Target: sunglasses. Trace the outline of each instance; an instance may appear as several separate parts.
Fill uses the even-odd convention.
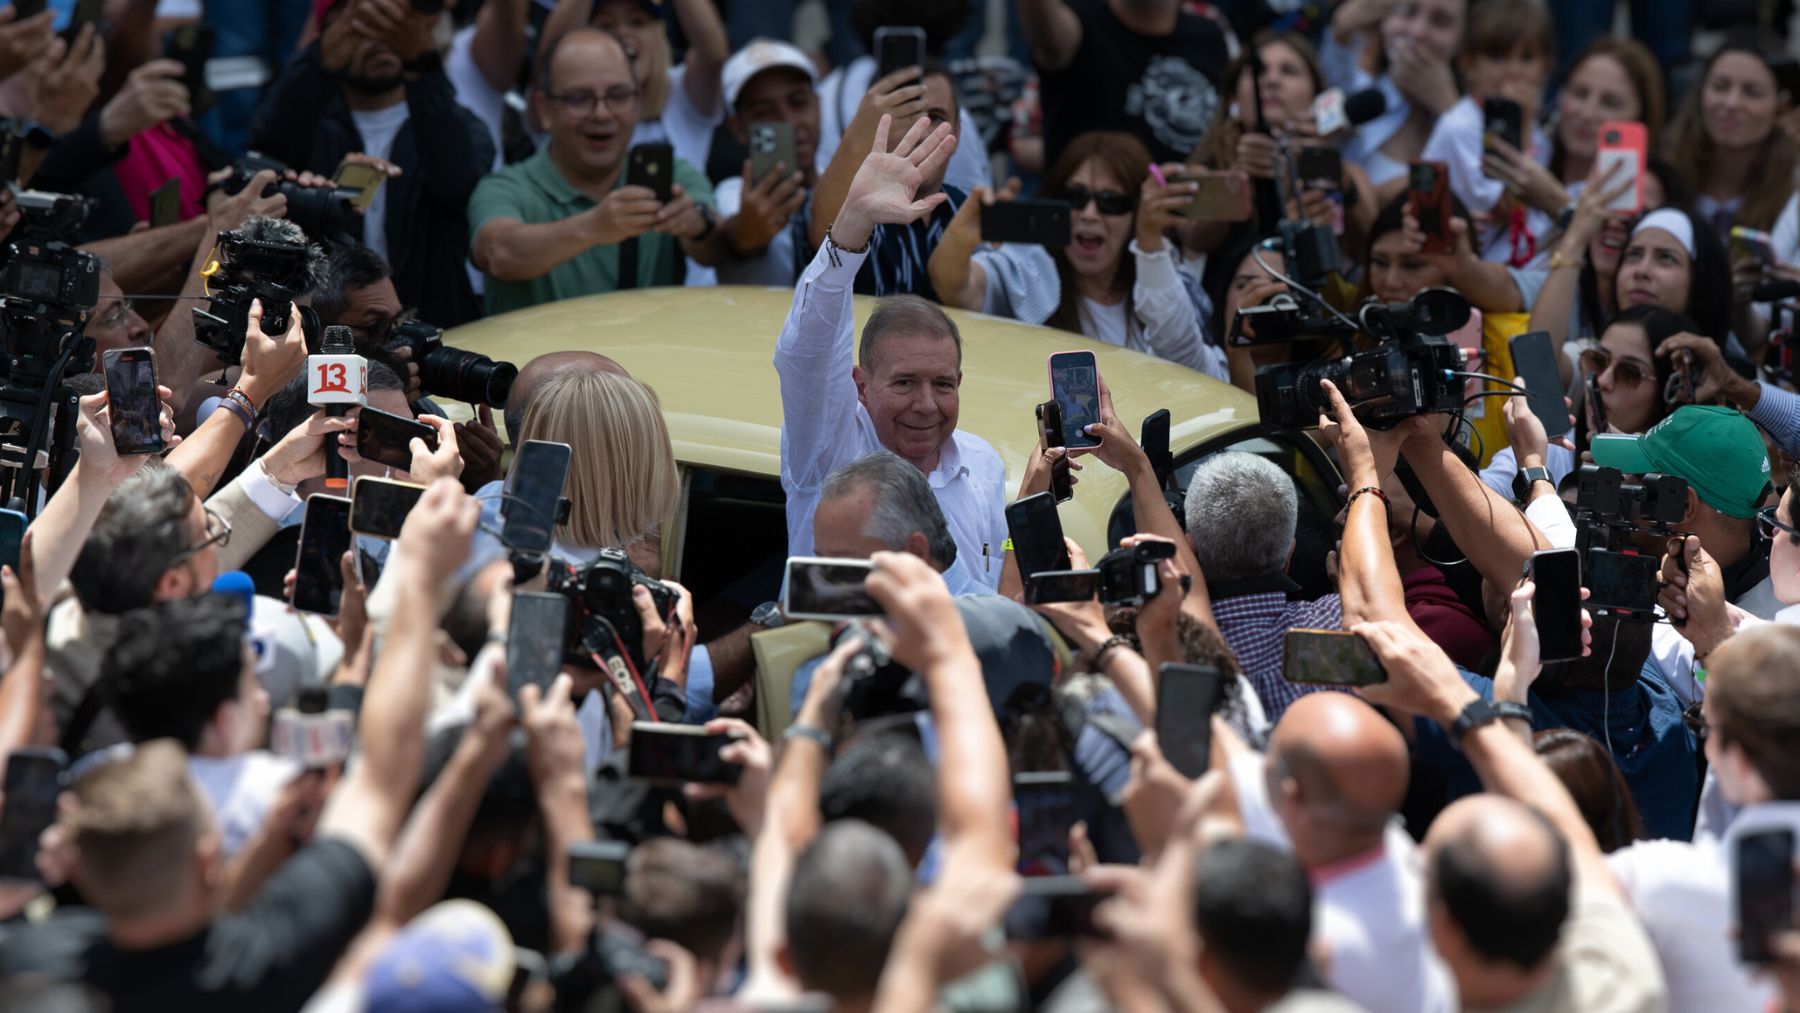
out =
[[[1757,511],[1756,518],[1759,533],[1762,539],[1769,541],[1774,541],[1777,531],[1782,532],[1793,536],[1800,537],[1800,529],[1784,523],[1777,519],[1777,507],[1771,506]]]
[[[1061,192],[1061,196],[1068,201],[1074,211],[1085,209],[1091,199],[1095,204],[1101,215],[1115,216],[1126,215],[1133,211],[1136,199],[1131,195],[1109,190],[1093,191],[1081,186],[1065,186]]]
[[[1610,352],[1599,348],[1584,350],[1579,357],[1579,365],[1582,373],[1599,375],[1611,368],[1615,383],[1628,387],[1635,387],[1644,382],[1651,376],[1648,370],[1639,361],[1628,359],[1614,359]]]

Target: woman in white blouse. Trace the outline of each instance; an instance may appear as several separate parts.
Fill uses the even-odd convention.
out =
[[[1073,139],[1043,179],[1042,196],[1071,204],[1071,243],[1057,250],[1024,243],[984,247],[979,238],[981,206],[1014,198],[1019,181],[1013,180],[997,194],[980,187],[963,206],[929,259],[931,283],[941,303],[1080,333],[1105,342],[1154,355],[1227,380],[1223,346],[1207,339],[1202,323],[1210,316],[1210,305],[1197,279],[1179,264],[1175,245],[1166,236],[1182,219],[1176,210],[1191,202],[1195,186],[1174,178],[1181,166],[1152,167],[1149,151],[1132,135],[1114,132],[1089,132]]]

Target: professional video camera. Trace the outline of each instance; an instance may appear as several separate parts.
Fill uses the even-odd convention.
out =
[[[363,219],[352,203],[361,194],[360,190],[332,186],[326,187],[303,186],[282,177],[289,167],[280,162],[252,152],[232,166],[232,175],[217,185],[226,193],[234,196],[248,186],[258,171],[273,171],[277,178],[265,187],[262,196],[269,197],[280,194],[286,198],[285,219],[299,225],[306,235],[317,241],[337,245],[350,245],[359,242]]]
[[[308,243],[301,229],[290,221],[254,217],[239,230],[218,235],[217,260],[207,266],[209,307],[193,307],[196,340],[213,350],[226,364],[240,364],[253,300],[263,302],[262,331],[277,337],[288,329],[291,313],[299,312],[308,349],[317,353],[323,333],[316,314],[308,307],[295,307],[293,300],[317,287],[327,266],[322,248]]]
[[[1638,552],[1630,538],[1639,532],[1666,539],[1683,533],[1672,528],[1686,513],[1688,482],[1679,476],[1647,473],[1636,483],[1626,483],[1620,470],[1588,464],[1581,467],[1578,478],[1576,510],[1577,547],[1582,557],[1583,585],[1590,591],[1586,606],[1593,614],[1640,622],[1654,622],[1660,555]]]
[[[634,586],[646,587],[658,612],[668,622],[674,614],[680,592],[646,575],[621,549],[602,549],[594,561],[581,568],[553,559],[548,570],[548,590],[565,596],[572,602],[574,621],[565,653],[566,660],[590,668],[601,662],[610,668],[618,658],[627,660],[638,675],[647,675],[648,660],[643,653],[643,628],[631,595]]]
[[[1131,546],[1121,546],[1105,554],[1095,565],[1100,577],[1099,598],[1102,605],[1136,607],[1156,596],[1160,590],[1160,581],[1157,570],[1158,563],[1175,556],[1175,545],[1166,541],[1144,541]]]
[[[1342,319],[1330,326],[1334,333],[1365,333],[1381,343],[1377,348],[1336,359],[1267,366],[1258,372],[1255,383],[1261,423],[1284,431],[1315,428],[1319,416],[1330,411],[1319,381],[1331,379],[1364,426],[1381,431],[1415,415],[1459,410],[1464,404],[1463,351],[1443,338],[1468,323],[1470,312],[1468,301],[1452,290],[1426,289],[1409,302],[1384,305],[1372,302],[1363,305],[1355,329]],[[1277,327],[1308,328],[1310,321],[1295,319],[1274,322]],[[1265,325],[1260,319],[1256,325],[1260,336]]]
[[[484,403],[497,408],[505,407],[512,385],[519,371],[511,362],[498,362],[480,354],[444,345],[442,328],[421,321],[409,320],[397,325],[392,341],[378,357],[397,365],[391,354],[403,348],[410,350],[412,362],[419,366],[421,383],[426,393],[472,404]]]

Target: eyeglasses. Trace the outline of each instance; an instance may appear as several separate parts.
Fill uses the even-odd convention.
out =
[[[224,548],[229,545],[233,527],[225,519],[211,508],[203,506],[206,522],[206,538],[181,552],[171,561],[171,565],[177,564],[212,547]]]
[[[1125,215],[1132,212],[1135,206],[1135,200],[1133,196],[1110,190],[1093,191],[1081,186],[1065,186],[1060,195],[1069,202],[1073,210],[1078,211],[1085,209],[1091,199],[1094,203],[1101,215],[1115,216]]]
[[[1756,515],[1759,534],[1764,540],[1774,541],[1776,532],[1779,531],[1800,538],[1800,529],[1784,523],[1777,519],[1777,506],[1771,506],[1759,510]]]
[[[599,95],[585,90],[561,93],[547,93],[547,97],[561,104],[572,117],[584,117],[593,113],[599,103],[604,102],[610,112],[616,115],[624,113],[637,100],[638,92],[635,88],[620,86]]]
[[[1636,360],[1620,358],[1615,360],[1609,351],[1596,348],[1583,351],[1579,359],[1580,370],[1585,374],[1604,374],[1610,366],[1616,383],[1629,387],[1636,387],[1650,377],[1646,367]]]
[[[102,315],[98,316],[94,321],[95,325],[104,328],[116,328],[125,326],[134,310],[134,302],[127,298],[120,298]]]

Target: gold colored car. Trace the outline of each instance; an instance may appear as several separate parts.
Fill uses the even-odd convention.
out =
[[[785,500],[779,481],[781,403],[772,350],[793,298],[789,290],[721,285],[707,288],[653,288],[557,302],[464,325],[445,334],[446,344],[520,364],[547,352],[582,348],[610,355],[658,393],[682,472],[683,504],[664,532],[666,569],[705,603],[721,594],[748,605],[774,598],[785,553]],[[970,312],[949,310],[961,332],[964,351],[959,426],[990,441],[1007,464],[1009,489],[1015,490],[1036,441],[1034,406],[1049,398],[1046,357],[1059,350],[1092,349],[1113,396],[1117,413],[1130,426],[1161,407],[1171,410],[1172,495],[1176,504],[1197,461],[1222,449],[1244,450],[1271,458],[1293,475],[1301,493],[1303,542],[1327,526],[1338,508],[1337,473],[1313,441],[1302,434],[1269,432],[1260,427],[1253,396],[1183,367],[1078,335]],[[1126,482],[1092,457],[1084,458],[1073,499],[1059,508],[1063,529],[1094,559],[1132,530]],[[1294,575],[1308,591],[1322,591],[1323,571]],[[857,297],[858,332],[875,300]],[[1295,557],[1321,559],[1328,544]],[[467,406],[447,406],[459,418],[467,417]]]

